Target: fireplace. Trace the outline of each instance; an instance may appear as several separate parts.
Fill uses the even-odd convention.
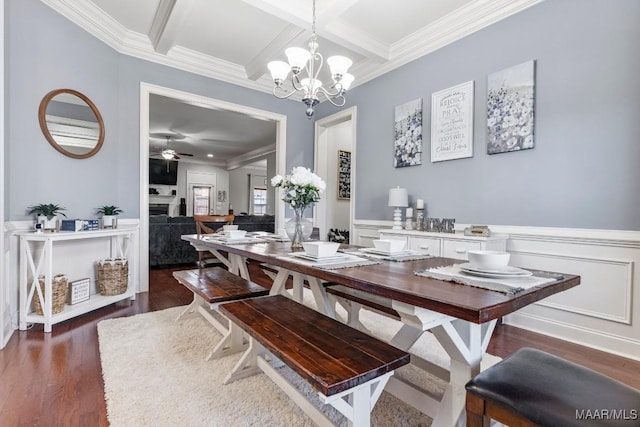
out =
[[[149,203],[149,215],[159,215],[163,214],[168,215],[169,213],[169,204],[165,204]]]

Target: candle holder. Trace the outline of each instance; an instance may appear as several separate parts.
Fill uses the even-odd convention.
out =
[[[422,209],[416,209],[416,230],[420,231],[424,231],[424,210]]]
[[[404,229],[407,230],[413,230],[413,218],[411,217],[407,217],[405,221],[405,225]]]

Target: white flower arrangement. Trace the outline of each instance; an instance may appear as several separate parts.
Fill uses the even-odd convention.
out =
[[[301,167],[294,167],[289,175],[284,176],[278,175],[274,176],[271,180],[272,186],[283,188],[283,201],[290,204],[294,208],[301,208],[303,209],[320,200],[320,195],[326,188],[326,183],[317,175],[307,168]]]

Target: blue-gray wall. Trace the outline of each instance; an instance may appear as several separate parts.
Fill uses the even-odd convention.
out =
[[[276,99],[270,95],[119,54],[106,45],[37,0],[6,1],[7,120],[6,148],[7,159],[6,220],[28,219],[27,206],[39,203],[57,203],[67,208],[67,216],[80,218],[95,217],[95,207],[107,204],[119,205],[125,212],[124,217],[139,217],[139,103],[140,83],[144,82],[287,115],[287,166],[300,165],[313,167],[313,123],[307,120],[299,102]],[[38,107],[43,95],[56,88],[72,88],[87,95],[100,110],[105,123],[106,137],[102,149],[92,158],[81,160],[66,157],[56,151],[47,143],[38,126]]]
[[[604,229],[640,230],[640,24],[640,0],[548,0],[352,90],[348,95],[347,106],[357,105],[357,164],[356,219],[391,219],[392,210],[386,206],[388,189],[397,185],[408,188],[412,199],[424,198],[429,216],[454,218],[461,223],[570,227]],[[535,149],[494,155],[486,155],[486,83],[488,74],[532,59],[536,60],[536,98]],[[430,163],[431,93],[470,80],[475,80],[474,153],[472,158]],[[394,169],[392,162],[394,106],[422,97],[423,101],[423,165]],[[317,119],[334,113],[336,109],[324,102],[318,109]]]

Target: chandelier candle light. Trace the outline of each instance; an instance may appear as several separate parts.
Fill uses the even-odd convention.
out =
[[[320,200],[320,195],[326,188],[326,183],[317,175],[307,168],[301,167],[294,167],[289,175],[284,176],[278,175],[274,176],[271,180],[272,186],[282,188],[283,192],[282,200],[290,205],[294,212],[294,216],[287,224],[286,228],[288,237],[291,239],[291,248],[298,248],[302,247],[302,242],[311,235],[312,227],[312,223],[304,218],[304,210],[308,207]]]
[[[399,186],[389,190],[388,207],[394,207],[394,215],[393,217],[394,221],[392,229],[397,230],[402,229],[402,216],[401,207],[408,207],[408,192],[406,188],[400,188]]]
[[[306,114],[309,119],[314,115],[314,107],[319,103],[318,94],[322,94],[335,106],[340,107],[344,106],[346,100],[344,96],[355,77],[347,72],[352,63],[349,58],[342,56],[332,56],[327,59],[333,81],[331,88],[325,89],[318,77],[323,65],[323,56],[317,51],[318,47],[315,25],[315,0],[313,0],[312,19],[312,34],[308,46],[308,50],[298,47],[291,47],[285,50],[288,62],[280,61],[272,61],[267,65],[275,84],[273,95],[280,99],[290,98],[295,92],[302,92],[302,102],[307,106]],[[289,92],[282,86],[291,71],[291,82],[294,91]],[[303,68],[306,70],[306,77],[302,79],[300,75]]]

